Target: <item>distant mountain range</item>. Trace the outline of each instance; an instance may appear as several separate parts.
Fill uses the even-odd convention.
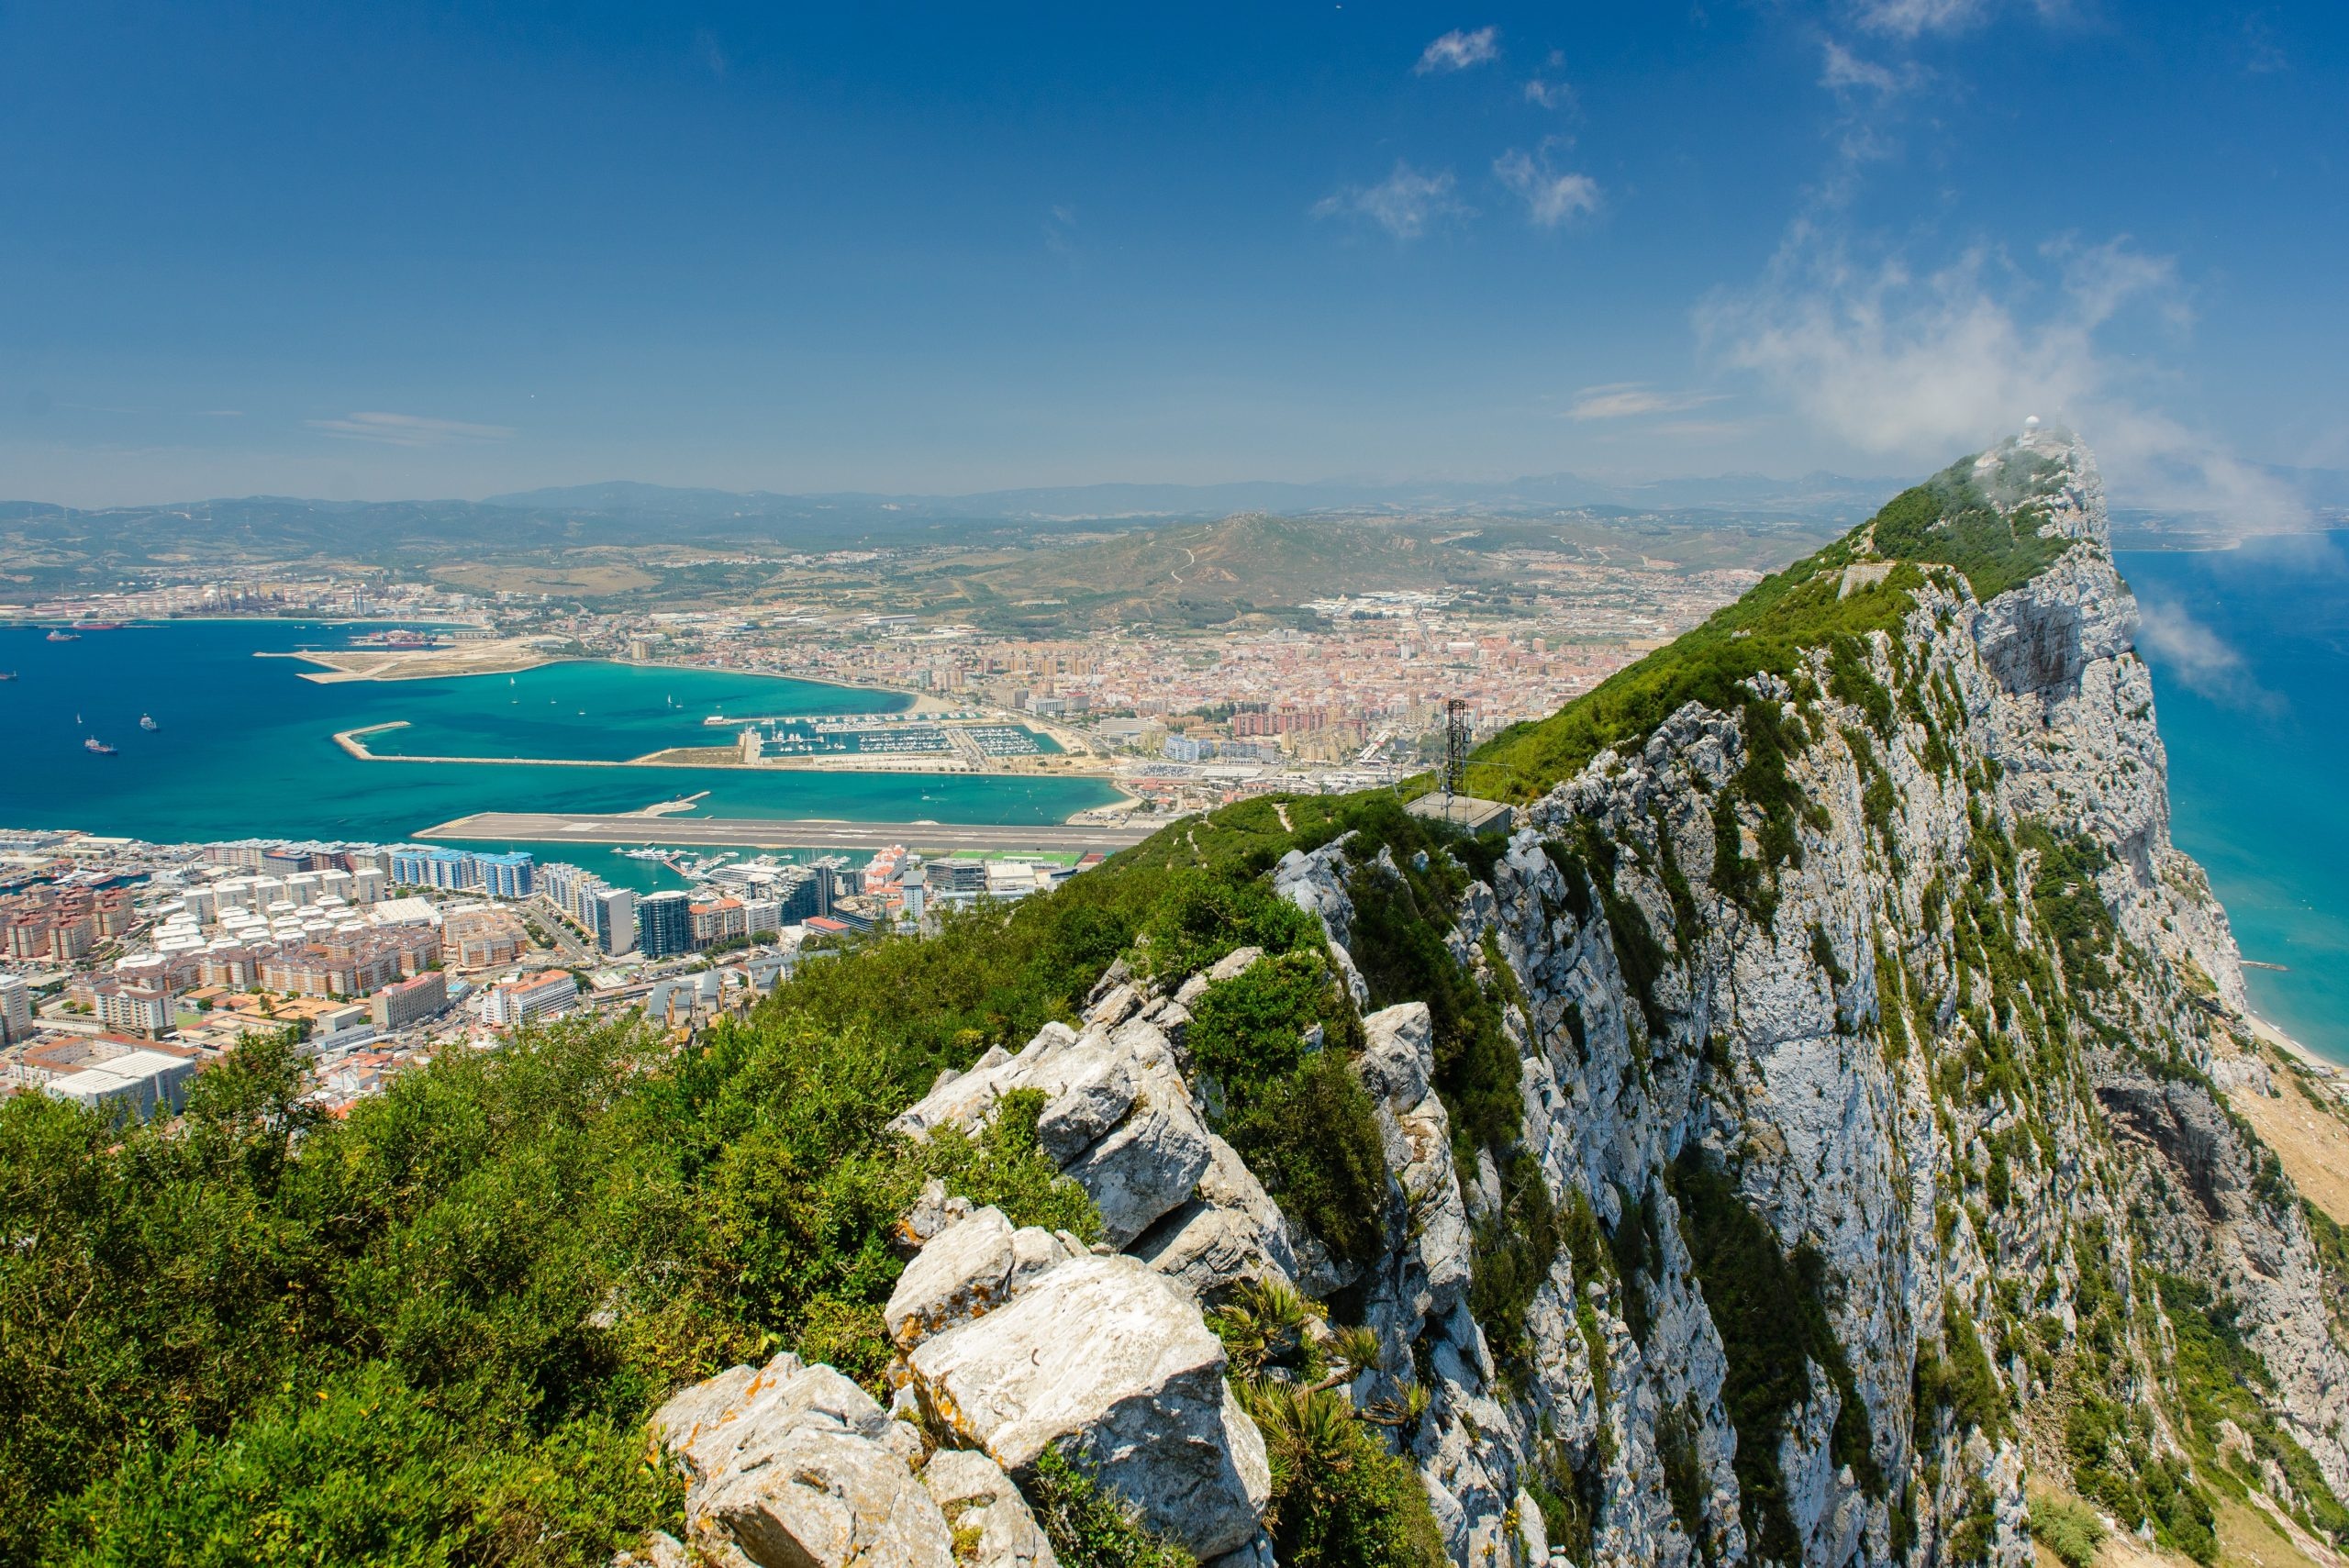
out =
[[[1040,536],[1208,521],[1247,513],[1294,517],[1553,518],[1569,512],[1594,525],[1635,519],[1682,530],[1849,527],[1909,482],[1814,473],[1791,480],[1746,473],[1620,484],[1564,473],[1497,482],[1120,484],[1012,489],[956,495],[741,493],[621,481],[503,494],[486,499],[347,502],[267,495],[89,510],[30,502],[0,502],[0,558],[19,592],[140,572],[165,562],[224,563],[313,558],[381,563],[668,544],[817,550],[853,546],[969,541],[1009,546]],[[2227,531],[2218,519],[2116,510],[2122,532],[2147,542]],[[2320,514],[2349,507],[2349,472],[2269,469]]]
[[[949,495],[903,495],[854,492],[798,495],[669,487],[626,481],[533,490],[490,496],[484,505],[607,515],[629,514],[714,521],[832,514],[931,520],[994,520],[1042,523],[1158,518],[1209,518],[1251,512],[1289,515],[1338,511],[1406,514],[1453,510],[1515,511],[1604,506],[1645,511],[1716,507],[1809,515],[1823,507],[1873,505],[1898,490],[1905,482],[1813,473],[1795,481],[1743,474],[1620,485],[1564,473],[1500,482],[1249,482],[1205,485],[1125,484],[1025,488]]]

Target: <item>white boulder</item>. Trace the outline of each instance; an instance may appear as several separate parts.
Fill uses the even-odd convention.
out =
[[[1047,1447],[1057,1445],[1139,1508],[1146,1523],[1205,1559],[1239,1548],[1255,1536],[1271,1489],[1263,1440],[1225,1386],[1223,1346],[1205,1326],[1195,1300],[1135,1258],[1103,1254],[1074,1260],[1052,1270],[1005,1307],[922,1341],[906,1360],[911,1386],[934,1421],[1016,1475],[1030,1469]]]

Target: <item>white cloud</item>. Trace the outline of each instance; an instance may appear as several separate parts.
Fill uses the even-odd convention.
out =
[[[2261,686],[2236,649],[2174,602],[2140,598],[2138,644],[2191,691],[2225,706],[2275,712],[2284,706],[2279,696]]]
[[[1991,9],[1990,0],[1854,0],[1850,7],[1856,21],[1864,28],[1906,39],[1932,32],[1958,30],[1981,21]]]
[[[1553,82],[1536,78],[1525,82],[1523,95],[1527,101],[1547,109],[1564,110],[1572,108],[1576,101],[1571,85],[1562,82]]]
[[[1549,167],[1546,150],[1538,156],[1512,149],[1494,162],[1494,172],[1500,181],[1527,204],[1529,217],[1538,228],[1554,228],[1575,217],[1594,212],[1600,203],[1600,187],[1592,177],[1577,172],[1557,172]]]
[[[1887,66],[1861,58],[1831,38],[1824,42],[1824,64],[1820,85],[1839,93],[1863,90],[1887,96],[1900,90],[1911,77],[1912,72],[1897,72]]]
[[[1936,33],[1955,33],[1983,24],[2002,7],[2003,0],[1848,0],[1845,9],[1857,25],[1869,30],[1908,40]],[[2074,11],[2074,0],[2028,0],[2029,7],[2044,22],[2056,23],[2064,20]]]
[[[1583,388],[1564,414],[1567,418],[1582,421],[1642,417],[1659,414],[1685,412],[1721,399],[1719,394],[1663,392],[1640,383],[1622,383]]]
[[[1467,69],[1494,60],[1499,55],[1497,27],[1488,26],[1471,31],[1455,29],[1440,37],[1428,45],[1413,70],[1416,74],[1438,73]]]
[[[1318,218],[1353,218],[1375,223],[1398,240],[1417,239],[1432,227],[1447,219],[1470,216],[1472,211],[1457,200],[1455,177],[1447,170],[1426,175],[1399,160],[1386,180],[1371,187],[1345,187],[1317,203],[1310,211]]]
[[[513,439],[518,432],[512,428],[383,412],[354,412],[342,418],[307,420],[305,424],[330,437],[411,448],[429,448],[504,441]]]
[[[1899,254],[1855,260],[1847,242],[1799,222],[1759,284],[1746,291],[1714,295],[1696,313],[1700,339],[1727,364],[1749,372],[1816,428],[1864,451],[1933,465],[2013,430],[2032,413],[2078,428],[2132,503],[2210,514],[2240,531],[2296,528],[2305,512],[2277,482],[2139,397],[2142,377],[2099,339],[2123,311],[2147,311],[2174,327],[2188,319],[2173,263],[2135,250],[2121,239],[2090,248],[2067,239],[2042,248],[2054,279],[2035,275],[1999,250],[1975,246],[1932,272],[1916,272]]]

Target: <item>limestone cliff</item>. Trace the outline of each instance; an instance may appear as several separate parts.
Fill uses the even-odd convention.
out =
[[[1523,1137],[1558,1202],[1584,1195],[1610,1235],[1644,1227],[1646,1248],[1614,1248],[1590,1271],[1562,1253],[1532,1302],[1522,1364],[1495,1368],[1487,1334],[1459,1313],[1441,1322],[1433,1423],[1415,1448],[1462,1561],[1506,1551],[1531,1495],[1583,1560],[2026,1561],[2021,1477],[2031,1465],[2177,1546],[2203,1547],[2171,1479],[2212,1468],[2211,1440],[2180,1432],[2176,1311],[2209,1290],[2271,1380],[2256,1393],[2272,1426],[2242,1472],[2307,1518],[2349,1481],[2340,1429],[2344,1359],[2306,1224],[2271,1158],[2230,1116],[2209,1079],[2214,1034],[2236,1027],[2242,980],[2223,913],[2168,834],[2164,755],[2092,460],[2076,442],[2023,439],[1954,470],[2018,530],[2061,545],[2043,570],[1982,602],[1954,566],[1890,567],[1867,529],[1851,540],[1835,595],[1905,594],[1891,624],[1805,647],[1786,677],[1757,673],[1736,712],[1686,706],[1635,746],[1606,751],[1538,800],[1459,922],[1464,960],[1505,960],[1522,1067]],[[1748,1215],[1765,1225],[1786,1269],[1742,1233]],[[1804,1343],[1800,1377],[1762,1359]],[[1817,1311],[1824,1336],[1771,1329]]]
[[[1349,1328],[1326,1379],[1418,1471],[1449,1556],[1466,1563],[2029,1562],[2026,1476],[2082,1495],[2119,1528],[2207,1559],[2213,1496],[2246,1496],[2294,1529],[2340,1529],[2349,1373],[2309,1221],[2278,1166],[2213,1088],[2214,1051],[2242,1029],[2243,982],[2223,911],[2168,834],[2164,754],[2092,459],[2068,438],[2031,436],[1960,464],[1554,722],[1487,751],[1524,800],[1507,843],[1396,850],[1367,832],[1283,831],[1260,855],[1278,893],[1320,920],[1386,1171],[1366,1247],[1316,1233],[1224,1138],[1224,1089],[1185,1043],[1195,1011],[1264,960],[1247,948],[1162,987],[1145,952],[1102,977],[1080,1031],[1059,1026],[944,1080],[896,1124],[907,1136],[984,1122],[1018,1094],[1039,1099],[1038,1141],[1097,1201],[1116,1266],[1037,1231],[1025,1260],[1002,1217],[907,1221],[930,1244],[891,1301],[902,1415],[935,1445],[979,1449],[1024,1486],[1045,1448],[1092,1456],[1156,1529],[1234,1563],[1265,1562],[1264,1440],[1228,1394],[1200,1314],[1265,1281],[1296,1288]],[[1134,1348],[1088,1358],[1078,1301],[1101,1319],[1136,1324]],[[1425,934],[1459,986],[1397,956]],[[1181,831],[1202,855],[1216,825]]]

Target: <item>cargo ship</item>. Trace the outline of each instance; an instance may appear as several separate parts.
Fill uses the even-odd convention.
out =
[[[46,640],[54,643],[79,640],[79,633],[61,630],[52,630],[48,633]]]
[[[94,736],[86,738],[83,743],[86,751],[97,755],[113,755],[117,753],[117,748],[102,742]]]
[[[153,732],[159,730],[160,726],[150,715],[142,714],[138,721],[139,728],[144,731]]]

